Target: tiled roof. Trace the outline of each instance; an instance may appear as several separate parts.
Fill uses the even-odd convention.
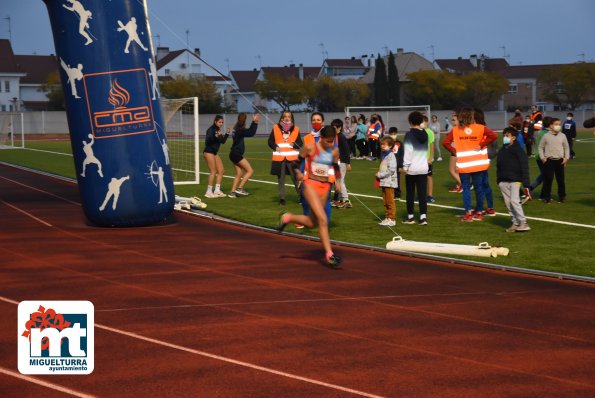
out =
[[[156,66],[157,69],[160,69],[167,64],[172,61],[187,50],[183,49],[180,49],[182,50],[177,50],[169,52],[169,53],[159,60],[157,61]]]
[[[260,72],[256,70],[242,71],[237,71],[231,71],[231,74],[237,85],[240,92],[249,92],[253,91],[253,87],[256,80]]]
[[[0,39],[0,72],[9,73],[17,73],[21,72],[18,68],[16,63],[14,54],[10,42],[6,39]]]
[[[35,55],[16,55],[15,58],[18,68],[23,72],[27,74],[25,77],[21,78],[21,83],[26,84],[43,84],[48,80],[48,76],[53,72],[59,73],[59,67],[57,59],[53,56]]]
[[[335,67],[354,68],[360,68],[364,67],[364,65],[361,60],[362,59],[326,59],[325,62],[328,67],[332,67],[337,68]]]

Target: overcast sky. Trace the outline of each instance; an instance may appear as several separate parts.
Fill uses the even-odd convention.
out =
[[[226,73],[228,66],[233,70],[302,63],[306,66],[321,66],[325,51],[329,58],[346,58],[402,48],[422,54],[428,59],[467,57],[472,54],[484,54],[493,58],[506,56],[511,65],[570,63],[595,60],[595,0],[505,0],[493,1],[471,0],[260,0],[147,0],[154,44],[175,49],[185,48],[188,35],[188,48],[200,48],[204,59]],[[9,16],[13,48],[16,54],[55,54],[46,7],[41,0],[0,0],[0,38],[9,38]],[[80,0],[83,5],[92,0]]]

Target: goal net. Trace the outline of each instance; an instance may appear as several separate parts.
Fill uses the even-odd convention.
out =
[[[175,185],[190,184],[197,184],[200,182],[199,157],[199,122],[198,97],[190,97],[192,98],[168,99],[160,99],[161,106],[164,119],[166,125],[165,129],[167,137],[167,144],[169,152],[170,164],[172,171]],[[161,138],[163,145],[163,138]]]
[[[431,110],[429,105],[414,105],[410,106],[390,106],[368,107],[346,107],[345,110],[347,116],[351,116],[355,115],[357,118],[362,113],[368,120],[372,114],[377,114],[381,117],[385,127],[385,131],[387,134],[389,127],[397,127],[400,133],[403,133],[409,130],[408,115],[414,111],[419,111],[430,119]]]
[[[24,118],[22,113],[4,112],[0,112],[0,149],[20,148],[24,148]]]

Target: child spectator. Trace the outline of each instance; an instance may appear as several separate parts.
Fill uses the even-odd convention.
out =
[[[333,206],[339,208],[351,208],[353,207],[348,197],[348,191],[346,185],[346,172],[351,170],[350,159],[350,151],[348,141],[343,132],[343,122],[339,119],[335,119],[331,122],[331,126],[335,128],[337,134],[340,160],[339,164],[340,170],[340,175],[337,176],[335,182],[335,199],[332,203]],[[340,200],[337,198],[340,194]]]
[[[544,178],[541,196],[546,204],[551,203],[551,191],[554,175],[558,186],[558,203],[564,203],[566,198],[564,168],[570,157],[568,141],[563,134],[559,134],[562,129],[560,119],[556,118],[552,118],[552,123],[548,133],[543,136],[539,145],[539,156],[543,163],[543,168]]]
[[[421,127],[424,129],[427,134],[428,138],[428,150],[427,157],[428,163],[427,186],[427,202],[432,203],[436,202],[433,196],[433,178],[432,171],[433,173],[432,165],[434,157],[434,150],[435,152],[434,144],[435,140],[434,131],[428,127],[429,123],[428,117],[424,115],[423,118],[423,122]]]
[[[397,127],[390,127],[388,132],[389,136],[393,139],[394,143],[392,151],[394,153],[397,163],[397,186],[394,193],[396,198],[401,198],[401,173],[403,166],[403,154],[404,150],[401,141],[397,140],[398,132]]]
[[[356,130],[355,143],[357,148],[359,152],[359,157],[356,157],[356,159],[365,159],[368,152],[366,138],[367,130],[368,128],[366,124],[366,119],[364,115],[360,113],[358,120],[357,126],[355,132]]]
[[[379,170],[376,174],[376,178],[379,180],[379,184],[381,188],[385,210],[385,218],[378,224],[381,226],[395,226],[396,224],[395,220],[396,210],[394,199],[394,189],[398,187],[397,172],[397,161],[393,153],[392,149],[395,143],[391,137],[386,136],[380,139],[381,159]]]
[[[505,232],[520,232],[529,231],[530,227],[527,223],[519,197],[519,190],[521,183],[525,187],[525,191],[528,192],[529,180],[529,174],[528,159],[527,155],[520,146],[517,140],[519,133],[514,127],[506,127],[503,131],[504,137],[503,141],[504,145],[498,152],[497,157],[497,181],[504,199],[505,204],[512,218],[512,224]]]
[[[428,163],[427,157],[428,149],[428,138],[427,134],[421,126],[423,122],[423,115],[417,111],[413,111],[408,117],[410,128],[405,137],[404,146],[404,152],[403,169],[405,173],[406,189],[407,216],[403,221],[404,224],[414,224],[414,204],[415,192],[417,189],[417,194],[420,212],[420,225],[427,225],[427,185]]]
[[[573,149],[573,143],[576,137],[576,125],[573,119],[573,113],[569,112],[567,115],[566,120],[563,125],[562,132],[566,137],[568,141],[570,153],[570,159],[575,159],[575,153]]]

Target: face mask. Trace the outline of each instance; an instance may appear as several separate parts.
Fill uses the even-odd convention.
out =
[[[392,135],[391,133],[390,137],[394,140],[398,139],[397,138],[397,135]]]
[[[318,131],[321,130],[322,126],[323,126],[322,122],[312,122],[312,127],[314,131]]]
[[[572,121],[572,117],[567,117],[566,119],[570,121],[571,119]]]
[[[427,126],[425,122],[421,124],[420,123],[420,128],[425,129]]]
[[[553,126],[553,131],[556,132],[560,132],[562,130],[562,126],[560,125],[557,125]]]
[[[503,139],[503,144],[506,145],[510,144],[511,142],[511,138],[507,136],[504,136]]]
[[[293,126],[293,123],[291,121],[287,122],[286,121],[282,121],[281,124],[282,130],[286,132]]]

